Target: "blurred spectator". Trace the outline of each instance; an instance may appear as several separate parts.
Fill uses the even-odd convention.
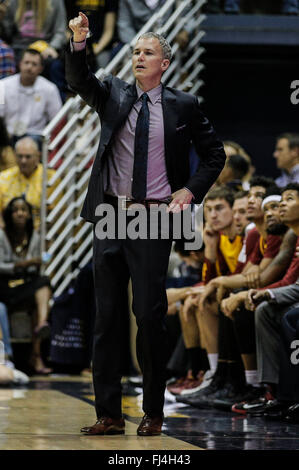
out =
[[[4,20],[4,25],[7,34],[11,39],[12,46],[16,52],[17,56],[21,54],[22,50],[30,45],[33,41],[42,40],[48,43],[48,48],[43,51],[43,58],[49,57],[58,58],[58,51],[62,49],[65,43],[66,17],[64,5],[62,1],[58,0],[42,0],[37,2],[30,0],[10,0]]]
[[[15,61],[14,54],[13,50],[1,39],[0,40],[0,79],[4,78],[15,73],[16,71]]]
[[[165,2],[165,0],[119,0],[119,9],[117,23],[119,40],[123,43],[130,43],[131,41],[140,30],[155,13],[161,9]],[[188,42],[188,32],[184,30],[177,35],[176,40],[181,48],[184,48]],[[162,19],[160,26],[167,20],[171,13],[172,12],[168,12],[168,16]]]
[[[240,12],[240,0],[225,0],[224,3],[224,12],[228,14],[235,14]],[[208,0],[207,5],[204,10],[208,13],[221,13],[222,10],[221,5],[222,4],[221,0]]]
[[[42,192],[42,187],[43,169],[40,160],[40,153],[38,149],[38,144],[30,137],[24,137],[17,142],[15,147],[17,160],[17,165],[10,168],[4,171],[0,174],[0,211],[2,212],[12,198],[24,195],[33,208],[35,227],[37,229],[40,223],[40,212]],[[55,174],[55,170],[47,169],[48,180]],[[53,185],[48,195],[57,187]],[[4,225],[3,220],[0,220],[2,228]]]
[[[5,77],[15,73],[16,68],[15,65],[15,59],[13,50],[5,42],[6,38],[5,31],[3,27],[3,20],[5,16],[7,9],[7,3],[5,0],[0,3],[0,79],[5,78]]]
[[[252,164],[251,158],[241,145],[233,141],[224,141],[224,146],[225,152],[227,157],[238,154],[245,158],[248,161],[249,167],[247,174],[244,176],[243,181],[243,189],[245,190],[249,190],[250,184],[249,186],[249,181],[255,172],[255,168]]]
[[[29,312],[36,311],[36,317],[33,322],[34,326],[32,364],[36,373],[48,374],[52,371],[44,366],[40,353],[40,346],[42,340],[50,335],[50,328],[47,321],[49,310],[49,301],[51,297],[51,288],[49,279],[45,276],[40,275],[41,258],[40,257],[40,235],[34,230],[32,208],[30,204],[26,201],[24,197],[16,197],[10,201],[3,213],[3,218],[5,222],[5,230],[0,229],[0,301],[6,304],[10,313],[20,308],[26,308]]]
[[[271,14],[279,12],[278,7],[275,2],[272,1],[267,3],[257,0],[245,1],[241,2],[240,0],[207,0],[207,3],[202,10],[206,13],[221,13],[222,11],[227,14],[238,14],[243,8],[245,13],[267,13]],[[297,15],[299,11],[299,7],[298,0],[281,0],[279,3],[281,4],[280,11],[282,14],[291,15]]]
[[[7,9],[7,2],[2,0],[2,1],[0,4],[0,38],[5,39],[5,31],[3,25],[3,20],[5,16]]]
[[[0,334],[0,337],[4,345],[4,357],[5,363],[11,364],[12,356],[13,356],[13,352],[10,339],[10,332],[8,316],[7,308],[5,304],[1,302],[0,303],[0,333],[2,333],[2,339]]]
[[[118,0],[97,0],[93,1],[75,0],[65,0],[65,4],[67,13],[68,20],[78,16],[80,11],[84,13],[88,18],[91,37],[87,42],[91,45],[92,51],[95,57],[97,68],[105,67],[110,61],[112,44],[115,39],[115,30]]]
[[[292,15],[298,15],[299,11],[299,4],[298,0],[283,0],[282,5],[281,11],[283,14]]]
[[[233,154],[227,158],[225,165],[222,171],[217,180],[217,184],[229,186],[228,187],[235,191],[239,191],[243,189],[242,183],[243,179],[247,174],[249,170],[249,165],[248,161],[242,156],[238,154]]]
[[[62,102],[57,87],[48,80],[40,75],[43,69],[43,60],[41,54],[34,50],[27,49],[23,53],[20,65],[20,73],[5,78],[2,82],[4,86],[4,104],[0,104],[0,116],[4,117],[8,132],[14,142],[19,138],[25,134],[40,135],[44,128],[56,115],[62,106]]]
[[[64,70],[63,62],[60,60],[59,55],[65,45],[66,39],[65,33],[67,25],[64,2],[60,0],[39,0],[38,2],[33,0],[10,0],[3,23],[7,39],[15,51],[16,59],[18,63],[23,50],[29,47],[36,48],[42,55],[45,61],[45,67],[44,74],[47,78],[55,83],[61,92],[62,96],[64,96],[65,87]]]
[[[0,117],[0,172],[13,166],[16,165],[16,159],[14,151],[11,145],[11,142],[8,135],[4,121],[2,117]]]
[[[279,187],[283,187],[290,183],[299,183],[299,134],[291,133],[285,133],[277,137],[276,146],[275,151],[273,155],[276,160],[276,164],[278,168],[282,170],[282,175],[276,179],[276,183]]]

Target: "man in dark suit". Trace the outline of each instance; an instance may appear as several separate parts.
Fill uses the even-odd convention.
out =
[[[178,212],[191,202],[200,203],[224,166],[225,156],[222,144],[216,137],[214,130],[199,109],[198,99],[188,94],[162,85],[160,79],[169,66],[171,58],[171,48],[163,37],[154,33],[148,33],[140,37],[133,51],[132,68],[137,83],[131,85],[111,75],[99,81],[86,66],[85,40],[88,29],[88,18],[81,12],[79,16],[70,21],[69,25],[74,34],[66,55],[66,75],[68,83],[88,104],[98,112],[102,125],[100,143],[93,167],[88,190],[81,216],[95,225],[93,260],[97,310],[94,337],[93,374],[97,423],[81,430],[88,434],[124,433],[125,424],[121,412],[120,336],[119,319],[122,310],[117,293],[121,289],[125,289],[131,276],[133,292],[133,310],[138,325],[137,341],[137,356],[143,375],[143,409],[145,414],[137,430],[138,435],[145,436],[161,434],[166,376],[166,332],[164,320],[167,309],[165,282],[172,239],[132,238],[128,236],[123,240],[120,235],[114,239],[99,239],[97,232],[101,203],[110,203],[117,212],[128,209],[137,201],[145,210],[148,218],[151,205],[165,205],[167,213]],[[197,174],[189,176],[189,152],[192,141],[200,158]],[[119,197],[125,197],[123,209],[118,205]]]

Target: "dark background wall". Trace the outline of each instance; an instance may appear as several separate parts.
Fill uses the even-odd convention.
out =
[[[202,105],[203,110],[212,122],[220,138],[224,140],[234,140],[241,144],[248,152],[252,158],[258,174],[264,174],[274,176],[278,174],[272,154],[275,146],[275,137],[282,132],[290,131],[299,132],[299,105],[293,105],[290,100],[291,92],[290,85],[293,80],[299,80],[299,47],[286,46],[238,45],[204,44],[206,51],[202,57],[205,69],[202,75],[205,84],[201,91],[204,101]]]

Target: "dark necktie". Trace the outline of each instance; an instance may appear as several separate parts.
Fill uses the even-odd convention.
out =
[[[134,155],[133,181],[132,186],[132,197],[136,200],[140,201],[145,199],[147,186],[147,171],[148,151],[149,129],[149,111],[147,102],[149,98],[147,94],[143,92],[142,99],[142,106],[139,112],[136,124],[135,136]]]

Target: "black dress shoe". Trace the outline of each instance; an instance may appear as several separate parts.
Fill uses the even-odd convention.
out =
[[[297,404],[294,404],[288,408],[287,413],[284,419],[286,421],[290,423],[299,423],[299,403],[295,403]]]

